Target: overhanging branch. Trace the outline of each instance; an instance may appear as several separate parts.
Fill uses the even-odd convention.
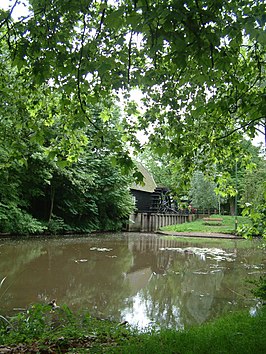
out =
[[[257,121],[259,121],[264,118],[263,116],[261,117],[259,117],[252,120],[245,124],[243,124],[227,133],[222,136],[219,137],[215,139],[216,141],[224,139],[228,137],[236,132],[245,128],[251,125]]]

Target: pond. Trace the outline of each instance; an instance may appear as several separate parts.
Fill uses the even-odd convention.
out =
[[[97,317],[120,321],[126,321],[143,329],[151,324],[180,329],[203,323],[227,312],[234,311],[246,307],[251,308],[257,303],[250,292],[251,285],[247,281],[256,279],[265,272],[265,252],[259,247],[259,243],[242,240],[232,240],[182,239],[151,234],[126,233],[76,237],[16,240],[0,239],[0,314],[7,315],[23,309],[36,302],[47,303],[55,298],[58,305],[65,304],[74,310],[85,310]]]

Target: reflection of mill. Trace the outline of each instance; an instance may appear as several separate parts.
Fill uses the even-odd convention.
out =
[[[161,252],[160,249],[167,248],[176,247],[176,240],[172,240],[164,238],[154,237],[149,237],[144,235],[128,243],[128,249],[132,252],[134,256],[132,261],[132,265],[128,273],[128,277],[132,280],[132,283],[138,283],[143,285],[142,288],[144,287],[144,283],[147,284],[152,274],[163,274],[169,267],[171,263],[172,257],[170,253]]]
[[[132,251],[136,258],[140,254],[140,262],[146,262],[149,258],[150,262],[152,257],[153,261],[153,271],[157,273],[161,273],[168,268],[170,259],[172,258],[171,255],[160,251],[161,249],[168,248],[172,248],[176,247],[177,240],[167,238],[163,237],[149,237],[144,235],[133,241],[128,243],[129,250]],[[145,253],[145,257],[143,259],[143,253]]]
[[[156,236],[152,237],[151,237],[149,233],[149,237],[145,236],[145,234],[142,235],[135,240],[133,242],[129,243],[129,247],[132,251],[132,247],[134,244],[134,249],[141,252],[148,250],[151,251],[159,251],[161,247],[162,248],[167,248],[176,247],[176,244],[177,240],[175,239],[170,239],[163,236],[161,237]]]

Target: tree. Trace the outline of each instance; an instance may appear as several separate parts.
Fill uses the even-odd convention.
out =
[[[240,201],[243,209],[243,215],[249,216],[250,221],[250,225],[245,225],[241,231],[244,235],[248,237],[256,235],[262,236],[266,237],[266,182],[266,162],[263,158],[259,159],[258,159],[257,163],[252,170],[249,170],[244,174],[242,182],[240,186],[241,190],[241,197]]]
[[[120,168],[112,166],[109,155],[102,152],[88,151],[80,157],[78,162],[67,166],[63,169],[59,167],[55,164],[43,159],[39,156],[30,159],[27,167],[20,178],[24,190],[20,192],[21,198],[27,206],[27,211],[36,218],[45,222],[50,230],[54,232],[61,231],[81,231],[89,232],[93,230],[108,230],[121,229],[123,223],[127,221],[128,216],[133,208],[132,199],[128,187],[130,182],[129,178],[122,174]],[[43,177],[46,170],[50,175],[48,182],[38,176]],[[38,189],[39,193],[35,193]]]
[[[264,198],[265,187],[266,175],[266,161],[262,158],[258,160],[257,165],[254,165],[252,169],[246,170],[240,183],[240,193],[241,197],[240,202],[243,207],[248,204],[258,205],[262,203]]]
[[[118,107],[110,104],[109,109],[100,102],[94,105],[91,110],[94,121],[100,127],[104,119],[107,128],[103,140],[96,141],[93,137],[98,132],[94,126],[81,126],[75,130],[75,116],[74,103],[70,99],[65,110],[61,110],[62,94],[46,84],[33,88],[30,77],[22,77],[19,71],[11,65],[6,48],[2,48],[0,59],[0,82],[3,100],[0,106],[0,177],[1,181],[0,192],[0,232],[9,232],[22,234],[35,233],[41,233],[47,229],[51,232],[71,230],[78,231],[89,231],[97,229],[116,229],[122,226],[133,207],[128,187],[131,181],[122,170],[130,169],[131,164],[115,165],[113,159],[117,160],[117,153],[122,161],[126,148],[121,138],[123,131]]]
[[[218,206],[218,198],[215,192],[216,185],[212,182],[209,181],[205,178],[203,173],[199,171],[196,171],[192,177],[190,195],[192,202],[191,202],[194,208],[205,209],[209,212],[211,208],[217,208]]]
[[[146,146],[142,153],[138,155],[138,158],[145,166],[152,175],[156,183],[157,184],[169,188],[173,194],[177,195],[181,193],[182,195],[186,188],[184,181],[185,179],[182,173],[182,166],[179,159],[173,159],[169,154],[165,154],[161,155],[155,153],[151,147]]]
[[[46,230],[53,233],[72,231],[89,232],[93,230],[114,230],[121,229],[133,208],[133,203],[128,187],[132,179],[123,174],[119,166],[113,166],[109,151],[88,150],[80,156],[78,162],[69,164],[63,168],[58,166],[56,162],[52,161],[42,152],[33,152],[27,159],[27,163],[19,166],[14,163],[7,168],[0,170],[1,183],[0,190],[0,232],[9,232],[18,234],[41,233]]]

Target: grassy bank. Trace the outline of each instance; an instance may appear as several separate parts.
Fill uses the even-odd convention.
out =
[[[218,217],[223,219],[223,220],[220,226],[218,223],[206,224],[202,219],[198,219],[192,222],[181,224],[167,226],[160,229],[162,230],[168,231],[183,232],[210,232],[223,233],[234,234],[235,230],[235,216],[230,216],[212,215],[211,218],[216,218]],[[238,222],[238,227],[240,227],[244,224],[250,223],[249,222],[248,218],[242,217],[240,216],[237,218]]]
[[[229,239],[210,238],[185,236],[178,236],[178,240],[176,236],[164,236],[166,235],[160,237],[163,239],[174,240],[184,245],[184,247],[189,247],[195,245],[200,246],[201,244],[204,248],[209,247],[216,247],[220,248],[222,245],[222,248],[227,249],[233,249],[236,247],[236,243],[238,249],[250,249],[259,247],[263,245],[263,243],[260,239],[256,240],[239,239],[235,240]]]
[[[184,331],[164,330],[157,331],[153,330],[144,333],[140,333],[124,324],[119,324],[104,320],[97,320],[87,315],[75,315],[66,307],[59,308],[52,311],[50,306],[35,305],[25,313],[21,313],[7,321],[3,319],[0,319],[0,344],[14,353],[26,353],[30,352],[41,353],[169,353],[213,353],[217,354],[222,353],[240,354],[249,353],[264,353],[266,346],[266,309],[262,308],[257,316],[251,317],[248,312],[234,313],[210,323]]]

